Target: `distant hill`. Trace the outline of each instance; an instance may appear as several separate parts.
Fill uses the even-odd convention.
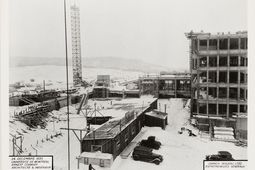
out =
[[[83,66],[87,67],[100,68],[108,68],[121,70],[134,71],[138,71],[148,73],[157,73],[161,71],[186,71],[183,69],[172,69],[167,67],[161,66],[154,64],[147,63],[143,61],[136,59],[130,59],[115,57],[95,57],[91,58],[82,58],[82,62]],[[60,58],[56,57],[55,58],[41,57],[11,57],[10,60],[10,66],[13,67],[33,66],[48,65],[65,66],[65,59]],[[69,59],[69,65],[71,65],[71,59]]]

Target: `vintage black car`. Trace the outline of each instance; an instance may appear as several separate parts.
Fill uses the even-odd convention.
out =
[[[159,150],[158,149],[160,148],[161,144],[161,142],[155,140],[155,136],[150,136],[146,139],[148,140],[142,140],[140,143],[141,146],[149,147],[150,148]]]
[[[232,154],[227,151],[218,151],[218,154],[211,155],[207,155],[206,158],[206,160],[219,161],[230,161],[234,160],[232,156]]]
[[[159,164],[163,161],[163,156],[158,154],[153,153],[152,151],[153,149],[147,147],[141,146],[136,146],[133,151],[132,156],[134,160],[138,160],[146,162],[154,163],[158,165]]]

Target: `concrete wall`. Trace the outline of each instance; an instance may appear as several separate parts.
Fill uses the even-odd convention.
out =
[[[237,120],[236,123],[236,138],[239,139],[247,139],[247,118],[242,118],[239,117],[235,120]]]

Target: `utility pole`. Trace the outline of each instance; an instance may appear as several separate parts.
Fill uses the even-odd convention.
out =
[[[68,170],[70,170],[70,139],[69,124],[70,126],[69,121],[69,89],[68,82],[69,84],[68,69],[68,53],[67,36],[67,21],[66,4],[66,0],[64,0],[64,17],[65,33],[65,49],[66,65],[66,80],[67,96],[67,123],[68,131],[67,129],[68,137],[68,149],[67,147],[68,151]]]

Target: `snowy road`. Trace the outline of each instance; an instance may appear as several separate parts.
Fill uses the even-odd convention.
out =
[[[238,147],[231,143],[215,141],[211,141],[208,139],[201,138],[200,136],[196,137],[189,137],[188,134],[183,134],[181,135],[176,132],[183,126],[186,125],[186,127],[193,128],[187,125],[187,120],[189,117],[189,113],[188,109],[183,108],[183,103],[182,99],[171,99],[169,100],[160,100],[161,111],[165,110],[164,109],[164,105],[167,104],[168,122],[169,124],[165,130],[155,127],[154,128],[148,127],[143,128],[141,133],[144,135],[139,135],[139,138],[135,138],[135,141],[139,141],[146,138],[151,135],[154,135],[161,142],[163,146],[158,150],[154,150],[154,152],[163,155],[164,161],[159,165],[137,161],[135,161],[131,158],[131,154],[127,159],[122,159],[119,157],[117,157],[111,169],[116,170],[120,169],[123,170],[139,169],[154,170],[155,168],[158,170],[167,170],[171,169],[176,170],[203,170],[203,162],[205,155],[210,154],[216,153],[221,150],[226,150],[230,151],[235,159],[247,159],[247,148]]]

